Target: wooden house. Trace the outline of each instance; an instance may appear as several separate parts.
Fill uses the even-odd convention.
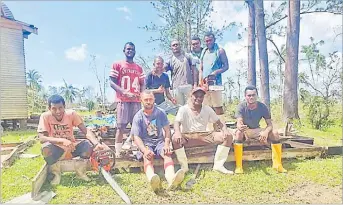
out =
[[[21,126],[25,126],[26,119],[28,118],[28,106],[26,82],[25,51],[24,53],[24,39],[27,39],[31,33],[37,34],[38,30],[35,26],[16,20],[7,6],[1,1],[0,38],[0,109],[0,120],[14,120],[14,122],[19,121]]]

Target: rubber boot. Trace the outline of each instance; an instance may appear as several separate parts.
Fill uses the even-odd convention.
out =
[[[124,150],[129,150],[131,148],[132,144],[132,139],[131,134],[126,140],[123,145],[122,148]]]
[[[122,157],[121,152],[123,144],[124,143],[117,143],[116,141],[115,146],[115,152],[116,158],[118,158]]]
[[[235,173],[238,174],[242,174],[243,172],[242,160],[243,154],[243,144],[241,143],[235,143],[234,146],[234,155],[236,164]]]
[[[184,147],[180,148],[176,150],[174,150],[175,153],[178,161],[181,167],[184,171],[184,173],[188,172],[189,168],[188,167],[188,162]]]
[[[75,168],[76,176],[77,178],[88,182],[88,181],[92,181],[91,180],[86,174],[87,168],[87,161],[89,160],[76,160],[74,164]]]
[[[172,190],[176,189],[183,180],[185,175],[185,173],[183,169],[178,170],[175,174],[174,169],[174,165],[172,164],[165,166],[165,177],[168,183],[168,187],[167,190]]]
[[[59,161],[57,161],[57,162],[51,165],[50,166],[50,172],[55,175],[54,176],[53,180],[49,183],[51,183],[51,185],[56,185],[60,184],[61,178],[61,169]]]
[[[150,165],[146,165],[146,167],[145,172],[149,182],[154,192],[156,192],[160,187],[160,177],[156,174],[154,173],[154,169],[152,165],[153,164],[148,164]]]
[[[228,170],[224,167],[224,163],[226,162],[230,148],[222,145],[218,145],[215,156],[214,161],[214,163],[213,170],[216,171],[226,174],[233,174],[233,171]]]
[[[272,153],[273,169],[277,170],[280,173],[286,173],[287,171],[287,170],[283,168],[282,163],[282,144],[278,143],[279,144],[271,144],[272,148]]]

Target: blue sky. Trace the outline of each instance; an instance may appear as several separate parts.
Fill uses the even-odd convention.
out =
[[[122,51],[125,42],[130,41],[134,42],[136,46],[137,55],[151,56],[157,53],[152,49],[158,45],[146,42],[154,33],[147,32],[137,27],[143,26],[152,21],[157,23],[161,23],[151,4],[147,1],[107,1],[97,2],[93,1],[53,2],[34,1],[30,2],[20,1],[14,2],[6,0],[6,4],[12,12],[16,19],[34,25],[38,28],[38,35],[31,34],[25,41],[26,63],[27,70],[34,69],[38,71],[43,77],[43,85],[60,85],[63,79],[70,83],[79,87],[90,85],[96,88],[96,82],[94,76],[89,68],[90,59],[88,54],[94,54],[98,56],[97,65],[102,74],[104,65],[110,65],[115,61],[124,58]],[[75,47],[68,60],[65,51]],[[112,90],[108,89],[109,91],[107,95],[111,101],[113,94]],[[73,53],[77,52],[77,48],[81,55],[73,57]],[[232,36],[226,34],[225,39],[232,38]],[[86,51],[86,58],[82,58],[84,51]]]
[[[105,64],[110,66],[113,62],[124,58],[122,51],[124,44],[128,41],[135,42],[137,55],[148,56],[155,56],[159,51],[153,51],[157,44],[146,43],[153,34],[137,27],[151,23],[162,23],[149,1],[28,1],[4,1],[13,14],[15,19],[34,25],[38,28],[38,35],[31,34],[25,41],[26,63],[27,70],[36,69],[43,77],[43,86],[55,85],[62,85],[63,79],[80,88],[84,86],[91,86],[98,90],[96,79],[89,67],[90,60],[89,55],[94,54],[98,56],[97,65],[102,75]],[[228,76],[234,77],[238,70],[247,69],[241,67],[238,62],[242,60],[247,61],[247,36],[245,32],[242,39],[237,40],[237,32],[243,30],[248,25],[248,10],[242,1],[214,1],[213,7],[216,12],[210,18],[214,23],[213,27],[221,27],[224,21],[242,23],[243,27],[225,31],[223,39],[218,42],[225,49],[229,59],[230,71],[224,74],[224,82]],[[341,17],[328,14],[310,14],[302,16],[300,27],[300,46],[309,44],[309,36],[326,41],[322,49],[325,54],[337,50],[342,52],[342,38],[333,41],[335,34],[334,29],[343,24]],[[277,6],[272,8],[271,3],[280,5],[281,1],[264,1],[265,10],[274,10]],[[278,47],[286,43],[286,37],[272,37]],[[111,101],[113,100],[114,92],[108,87],[107,97]],[[268,42],[268,51],[272,52],[273,46]],[[257,51],[257,71],[259,70],[258,55]],[[270,70],[275,69],[275,65],[270,64]],[[245,85],[244,79],[240,80],[243,88]],[[279,23],[285,25],[288,21],[284,20]],[[308,65],[299,65],[300,70]],[[109,71],[107,67],[106,72],[106,77]],[[238,89],[234,89],[234,96]],[[275,95],[272,90],[271,96]],[[272,60],[271,55],[268,60]]]

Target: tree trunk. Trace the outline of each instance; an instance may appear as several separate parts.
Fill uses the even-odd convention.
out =
[[[255,9],[254,4],[252,0],[248,0],[247,2],[249,7],[249,15],[248,34],[248,84],[256,86],[256,51],[255,32]]]
[[[266,32],[264,18],[264,13],[263,0],[258,0],[254,1],[256,11],[255,16],[256,14],[256,26],[258,43],[259,59],[260,64],[261,86],[261,98],[263,103],[270,109],[270,100],[269,79],[269,75],[268,58],[267,47]]]
[[[289,0],[289,14],[287,30],[286,52],[287,54],[286,58],[285,71],[284,89],[283,102],[283,115],[284,119],[299,119],[298,110],[298,55],[299,45],[300,23],[300,0]]]

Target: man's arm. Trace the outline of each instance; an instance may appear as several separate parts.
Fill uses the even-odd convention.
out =
[[[110,76],[110,83],[111,89],[112,87],[115,91],[120,93],[123,94],[125,93],[125,90],[120,87],[117,83],[118,82],[116,78]]]
[[[214,71],[213,73],[216,75],[220,74],[228,70],[229,68],[228,59],[226,53],[224,49],[220,48],[219,51],[219,57],[222,63],[222,67],[219,69]]]
[[[192,71],[193,75],[193,85],[196,86],[198,85],[199,79],[199,73],[196,67],[197,66],[192,65],[191,67],[193,72]]]
[[[267,126],[264,131],[267,133],[271,132],[273,129],[272,120],[270,119],[265,119],[265,121],[267,125]]]
[[[38,133],[39,139],[41,143],[50,142],[52,144],[61,144],[65,142],[65,140],[68,140],[64,138],[50,137],[48,136],[48,132],[46,131],[42,131],[44,132],[40,132]]]
[[[99,142],[96,137],[94,133],[89,129],[87,129],[85,125],[83,124],[85,123],[82,123],[78,125],[78,127],[82,132],[83,133],[84,133],[87,139],[95,146],[96,146],[100,143]]]
[[[139,136],[135,135],[131,135],[133,136],[134,143],[138,146],[139,150],[143,153],[145,152],[146,148],[142,140]]]
[[[165,94],[168,99],[172,102],[176,100],[172,97],[172,96],[170,92],[170,89],[168,88],[166,89],[165,90]]]
[[[171,136],[170,125],[169,124],[163,127],[165,134],[165,144],[169,146],[169,145],[171,141]]]

